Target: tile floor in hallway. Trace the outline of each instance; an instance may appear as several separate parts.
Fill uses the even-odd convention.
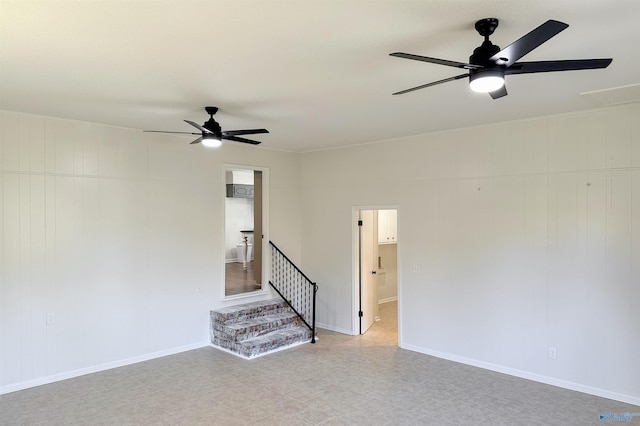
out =
[[[208,347],[0,396],[0,425],[9,425],[511,425],[568,425],[601,424],[598,418],[600,412],[640,412],[640,407],[525,380],[397,348],[393,313],[390,318],[384,315],[396,308],[393,302],[381,306],[381,318],[364,336],[350,336],[320,329],[318,343],[304,345],[249,361]],[[633,418],[632,422],[619,424],[640,424],[640,418]]]

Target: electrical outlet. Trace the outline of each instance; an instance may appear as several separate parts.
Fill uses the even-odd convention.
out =
[[[51,325],[55,324],[55,313],[47,313],[46,319],[46,323],[47,325]]]
[[[555,347],[549,347],[549,358],[552,359],[557,359],[557,351]]]
[[[413,271],[413,273],[421,273],[421,266],[417,264],[414,264],[412,269]]]

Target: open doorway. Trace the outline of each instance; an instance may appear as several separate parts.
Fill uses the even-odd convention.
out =
[[[374,333],[384,340],[392,339],[398,344],[398,257],[397,208],[383,208],[375,209],[368,209],[354,209],[354,235],[355,239],[354,266],[354,289],[355,301],[354,334]]]
[[[226,188],[225,207],[225,297],[236,296],[263,290],[263,258],[262,254],[263,248],[264,198],[263,171],[238,167],[228,167],[225,171],[225,184]]]

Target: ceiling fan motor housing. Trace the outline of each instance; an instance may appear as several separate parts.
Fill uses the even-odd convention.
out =
[[[473,53],[469,58],[469,63],[486,67],[487,66],[495,65],[494,62],[489,60],[492,56],[500,52],[500,47],[492,43],[488,40],[485,40],[480,46],[475,49]]]
[[[487,77],[496,77],[504,79],[504,75],[506,67],[504,67],[489,59],[500,51],[500,47],[490,42],[487,37],[481,45],[475,49],[469,59],[469,63],[472,64],[481,66],[482,68],[469,70],[469,83],[471,84],[474,80]]]
[[[221,139],[222,137],[222,130],[220,125],[211,117],[208,121],[204,123],[203,127],[210,131],[215,135],[217,139]]]

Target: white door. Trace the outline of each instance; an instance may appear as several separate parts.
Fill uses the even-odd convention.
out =
[[[360,333],[363,334],[372,326],[378,313],[378,303],[376,271],[377,267],[377,212],[372,210],[360,210],[360,217],[361,223],[360,228],[360,293]]]

